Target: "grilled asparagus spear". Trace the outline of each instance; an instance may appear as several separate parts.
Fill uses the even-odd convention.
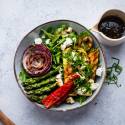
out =
[[[41,100],[47,96],[48,95],[43,95],[39,96],[35,95],[27,95],[27,96],[30,100],[34,102],[41,103]]]
[[[26,86],[24,89],[27,91],[34,89],[36,89],[42,87],[44,85],[50,84],[56,82],[56,77],[52,77],[51,79],[49,78],[45,80],[38,83],[36,83]]]
[[[26,81],[22,83],[23,86],[27,86],[31,84],[33,84],[40,81],[40,80],[45,79],[49,77],[58,73],[60,67],[55,68],[57,69],[51,71],[47,74],[43,76],[34,78],[29,78],[25,80]]]
[[[56,83],[52,84],[51,84],[47,86],[37,89],[28,91],[27,94],[30,95],[30,94],[41,95],[48,92],[52,91],[57,85]]]

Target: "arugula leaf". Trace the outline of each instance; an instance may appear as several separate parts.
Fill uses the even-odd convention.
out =
[[[23,68],[19,75],[19,79],[23,82],[25,82],[27,78],[28,75],[27,74],[24,70]]]
[[[84,70],[83,70],[85,77],[88,77],[86,78],[91,77],[92,73],[92,68],[90,64],[86,64]]]
[[[54,38],[53,36],[52,40],[53,45],[60,37],[60,35],[54,35]]]
[[[42,29],[40,30],[44,32],[44,35],[47,35],[45,36],[51,40],[51,42],[47,45],[50,49],[54,47],[56,43],[55,43],[60,37],[60,35],[54,35]],[[44,41],[45,41],[45,40],[44,39]]]
[[[61,52],[59,52],[55,55],[57,64],[60,64]]]
[[[41,29],[41,33],[42,31],[49,39],[53,39],[54,35],[50,33],[43,29]]]
[[[91,34],[92,33],[88,30],[81,32],[79,36],[79,37],[83,36],[82,37],[86,36],[90,36]]]
[[[55,35],[59,34],[58,35],[62,33],[64,30],[68,28],[68,25],[66,24],[62,24],[58,25],[58,26],[54,33]]]
[[[65,40],[65,38],[63,38],[57,41],[59,42],[53,47],[53,49],[58,46],[62,44]]]
[[[80,103],[81,104],[85,101],[87,97],[85,96],[81,96],[79,95],[75,97],[74,98],[75,101]]]
[[[53,27],[48,27],[46,31],[49,33],[53,34],[55,30],[55,28]]]

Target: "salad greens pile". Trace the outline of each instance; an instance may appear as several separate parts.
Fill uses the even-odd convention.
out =
[[[60,48],[61,44],[63,44],[66,40],[66,38],[71,38],[74,44],[75,44],[75,43],[77,39],[78,35],[75,31],[69,32],[65,32],[66,29],[68,29],[68,25],[64,24],[66,25],[63,24],[63,25],[58,26],[58,28],[50,27],[46,30],[42,29],[41,30],[39,34],[40,37],[45,45],[47,45],[47,46],[50,50],[53,56],[53,66],[57,66],[61,64],[62,62],[62,55],[61,46]]]

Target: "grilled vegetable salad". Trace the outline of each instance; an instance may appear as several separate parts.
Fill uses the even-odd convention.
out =
[[[96,76],[101,77],[102,69],[99,65],[99,52],[98,48],[95,48],[93,44],[93,39],[88,31],[84,31],[79,34],[71,27],[66,24],[63,24],[57,27],[49,27],[47,30],[41,29],[39,34],[39,38],[35,38],[33,45],[27,48],[24,53],[22,61],[23,65],[22,66],[22,70],[19,75],[21,81],[28,98],[32,101],[42,104],[47,108],[51,108],[52,107],[57,106],[63,103],[67,103],[72,104],[76,102],[82,103],[90,96],[92,96],[93,92],[100,86],[96,82]]]

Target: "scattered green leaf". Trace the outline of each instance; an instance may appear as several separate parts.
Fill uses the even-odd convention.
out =
[[[118,84],[118,77],[121,73],[122,71],[122,67],[119,65],[120,61],[119,59],[112,57],[113,62],[112,66],[107,68],[107,72],[106,81],[105,82],[109,85],[110,84],[114,84],[118,87],[121,87],[121,84]]]

